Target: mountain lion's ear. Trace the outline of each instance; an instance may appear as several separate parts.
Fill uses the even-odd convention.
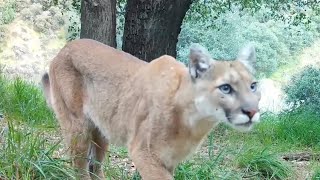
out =
[[[192,79],[201,78],[204,73],[210,68],[212,58],[211,57],[207,49],[205,48],[199,44],[195,43],[196,44],[192,44],[190,48],[189,61],[189,72],[192,78]]]
[[[250,72],[254,74],[255,73],[256,63],[256,53],[255,49],[253,45],[250,44],[242,48],[239,52],[238,57],[237,55],[237,60],[243,63],[247,68]]]

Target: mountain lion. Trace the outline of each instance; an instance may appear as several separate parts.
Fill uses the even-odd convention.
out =
[[[147,63],[129,54],[93,40],[85,39],[80,39],[68,43],[51,62],[48,74],[43,75],[42,81],[45,95],[48,105],[53,109],[59,122],[62,133],[71,156],[73,167],[83,169],[81,179],[91,179],[92,173],[101,178],[105,178],[100,164],[104,159],[109,143],[126,146],[133,161],[142,178],[146,180],[166,180],[173,179],[173,172],[178,163],[194,152],[212,128],[221,122],[225,123],[241,131],[249,131],[259,120],[259,115],[258,103],[261,96],[254,77],[255,55],[255,50],[253,46],[245,46],[239,53],[236,60],[224,61],[213,60],[206,49],[198,44],[193,44],[190,49],[188,68],[171,56],[165,55]],[[90,163],[89,159],[93,160],[97,163]]]

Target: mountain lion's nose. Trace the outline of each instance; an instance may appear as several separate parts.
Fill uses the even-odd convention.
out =
[[[250,119],[256,114],[257,110],[253,109],[242,109],[242,112],[247,115]]]

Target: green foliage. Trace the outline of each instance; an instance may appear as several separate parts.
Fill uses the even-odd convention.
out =
[[[300,72],[293,76],[290,82],[284,89],[287,95],[287,101],[293,103],[295,108],[296,107],[301,107],[309,110],[315,113],[319,113],[320,111],[320,105],[319,107],[320,101],[320,69],[316,67],[310,66],[308,66],[305,68]]]
[[[290,61],[294,61],[297,53],[305,47],[311,44],[313,41],[319,34],[316,27],[319,26],[315,23],[310,23],[311,28],[309,28],[304,25],[290,26],[282,21],[278,20],[267,19],[261,20],[264,15],[269,13],[270,9],[262,9],[253,15],[249,12],[244,10],[240,11],[235,7],[213,19],[205,19],[197,21],[185,19],[179,38],[178,45],[178,58],[182,61],[186,62],[188,58],[188,49],[191,43],[200,43],[207,47],[215,59],[234,59],[242,46],[250,42],[256,47],[257,53],[257,71],[260,76],[269,76],[280,66],[284,66]]]
[[[251,177],[255,176],[256,177],[264,179],[284,179],[288,177],[289,177],[292,172],[292,171],[288,165],[279,159],[273,154],[265,150],[261,150],[257,148],[249,148],[239,156],[237,160],[239,167],[244,168],[245,168],[245,172]]]
[[[79,0],[74,0],[70,3],[72,4],[68,6],[67,11],[67,15],[68,19],[66,27],[67,37],[66,36],[67,41],[69,41],[80,38],[80,34],[81,26],[80,17],[81,1]]]
[[[69,167],[65,160],[61,159],[56,159],[52,158],[53,152],[57,150],[60,141],[50,144],[47,142],[47,138],[44,134],[46,133],[40,133],[33,130],[26,130],[26,128],[20,129],[16,128],[18,124],[14,124],[9,118],[7,125],[7,130],[3,132],[4,141],[0,145],[0,178],[9,179],[75,179],[75,171]]]
[[[125,9],[127,1],[125,0],[119,0],[117,1],[116,12],[116,38],[117,48],[120,49],[122,48],[123,35],[124,31],[125,17]]]
[[[53,0],[31,0],[32,4],[40,4],[42,7],[43,11],[48,10],[50,7],[55,5],[55,1]]]
[[[22,18],[26,21],[31,25],[32,25],[35,31],[44,33],[48,34],[52,33],[52,30],[57,30],[63,26],[65,22],[65,20],[62,13],[62,10],[55,6],[48,7],[48,9],[44,11],[43,12],[44,6],[39,3],[36,3],[31,5],[27,8],[22,9],[21,12]]]
[[[230,154],[229,150],[224,149],[215,155],[213,150],[214,148],[214,143],[215,131],[212,131],[208,136],[208,143],[206,147],[208,150],[208,154],[203,153],[194,156],[194,158],[187,160],[179,165],[175,170],[175,174],[174,175],[175,179],[179,180],[192,179],[240,179],[240,174],[231,170],[231,169],[226,167],[224,162],[228,154]]]
[[[16,4],[15,0],[6,0],[3,5],[4,6],[0,6],[0,25],[4,24],[8,24],[12,22],[14,20],[16,13],[15,15],[15,10]]]
[[[0,73],[0,109],[5,115],[15,119],[15,120],[28,123],[35,126],[52,127],[56,127],[56,122],[53,116],[52,111],[48,109],[47,105],[42,92],[39,87],[38,87],[19,78],[12,80],[14,81],[9,81],[4,75]]]
[[[312,176],[312,180],[320,180],[320,167],[317,167],[314,172]]]
[[[78,13],[74,11],[69,11],[68,14],[68,18],[69,20],[67,26],[67,38],[66,36],[67,41],[75,40],[80,38],[80,25],[81,25],[80,21],[80,17]]]
[[[190,8],[187,12],[185,19],[185,20],[190,21],[203,21],[203,19],[209,19],[214,20],[216,19],[222,14],[229,10],[233,4],[231,1],[219,0],[194,0]]]
[[[299,0],[295,1],[273,0],[226,0],[195,0],[192,5],[185,18],[188,20],[198,21],[202,19],[208,19],[215,20],[221,15],[228,11],[232,10],[234,7],[238,7],[242,11],[248,11],[252,14],[255,14],[264,9],[268,9],[268,13],[264,14],[263,18],[265,21],[272,20],[280,20],[288,23],[291,25],[297,25],[302,23],[307,24],[311,22],[313,17],[320,14],[320,5],[319,1],[311,1]]]
[[[8,30],[6,26],[2,25],[0,25],[0,43],[3,44],[1,43],[6,43],[6,35],[8,32]],[[0,47],[0,53],[3,51],[1,45]]]

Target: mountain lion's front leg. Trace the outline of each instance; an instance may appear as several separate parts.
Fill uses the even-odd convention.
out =
[[[171,170],[166,169],[157,157],[153,155],[145,149],[139,148],[133,149],[135,148],[129,148],[131,149],[130,153],[132,159],[135,164],[135,165],[143,180],[172,180],[174,179],[172,173],[170,172]]]

